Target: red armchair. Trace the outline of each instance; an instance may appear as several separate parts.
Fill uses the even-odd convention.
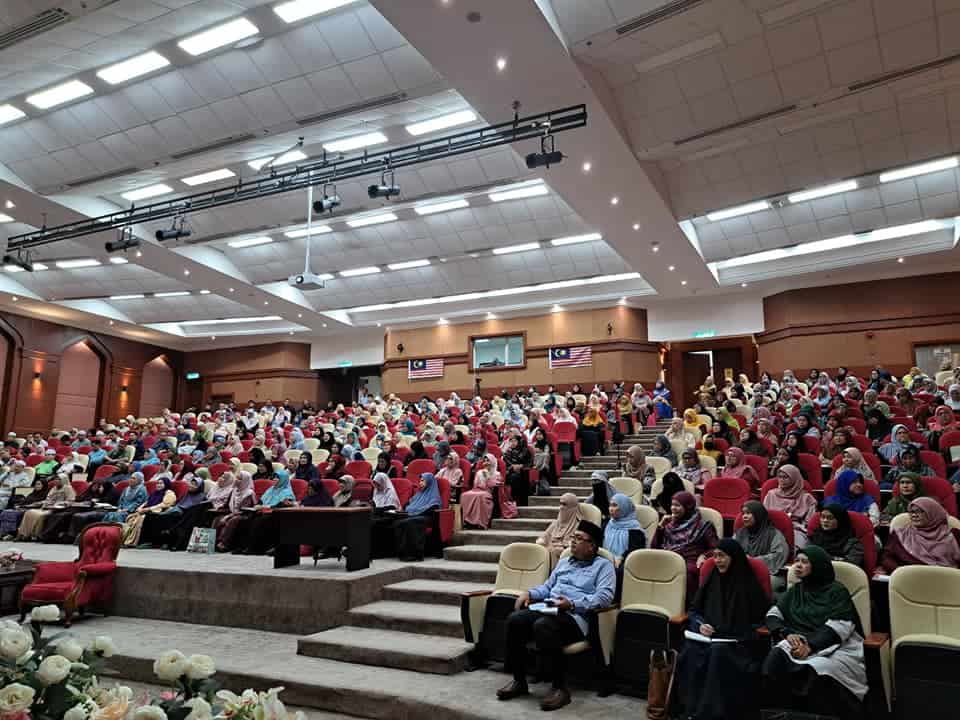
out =
[[[31,607],[55,603],[63,609],[65,626],[70,627],[73,613],[94,605],[103,612],[109,607],[113,591],[113,581],[117,566],[116,560],[121,544],[121,525],[116,523],[96,523],[85,527],[79,538],[80,557],[74,562],[49,562],[40,564],[31,583],[23,589],[20,600],[21,622]]]

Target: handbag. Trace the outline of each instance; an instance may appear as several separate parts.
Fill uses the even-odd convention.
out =
[[[192,532],[186,548],[188,552],[214,554],[216,543],[216,530],[212,528],[195,527]]]
[[[677,661],[677,650],[651,650],[650,659],[647,705],[647,720],[666,720],[673,688],[673,682]]]

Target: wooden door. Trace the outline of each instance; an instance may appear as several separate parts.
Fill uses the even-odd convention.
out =
[[[683,357],[683,390],[687,396],[675,398],[674,406],[677,413],[681,414],[684,409],[691,406],[696,398],[697,389],[701,386],[704,380],[710,372],[710,360],[708,355],[689,352],[684,352]]]

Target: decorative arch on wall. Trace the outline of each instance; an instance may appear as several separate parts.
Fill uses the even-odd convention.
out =
[[[172,407],[176,383],[175,373],[169,357],[165,354],[160,354],[145,364],[142,372],[139,417],[157,417],[161,415],[163,409]]]
[[[100,411],[101,399],[101,392],[112,354],[100,341],[91,336],[82,336],[72,340],[63,347],[60,354],[60,366],[53,420],[54,428],[90,428],[95,426]],[[94,386],[89,380],[95,376],[99,381]]]

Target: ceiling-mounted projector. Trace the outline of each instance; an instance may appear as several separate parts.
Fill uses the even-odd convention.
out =
[[[305,272],[288,278],[288,285],[304,290],[316,290],[325,288],[325,280],[316,274]]]

